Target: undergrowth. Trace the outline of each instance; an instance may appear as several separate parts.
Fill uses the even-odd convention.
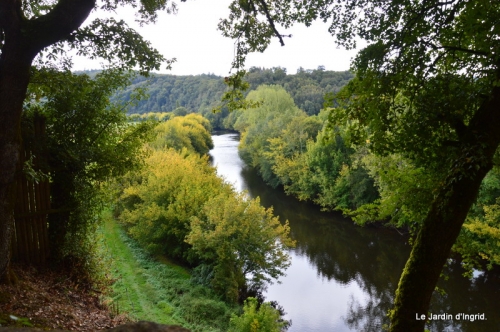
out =
[[[227,331],[231,314],[237,314],[240,309],[236,306],[231,306],[221,300],[210,288],[193,283],[189,274],[185,269],[173,264],[153,258],[137,245],[134,240],[130,239],[115,221],[109,211],[104,211],[104,224],[99,231],[100,235],[100,251],[109,273],[114,280],[111,296],[108,300],[108,305],[118,312],[127,313],[132,319],[152,321],[165,324],[177,324],[195,331]]]

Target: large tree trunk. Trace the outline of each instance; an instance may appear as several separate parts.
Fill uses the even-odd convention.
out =
[[[447,178],[439,189],[422,227],[417,236],[409,259],[402,274],[396,293],[394,308],[391,314],[391,332],[423,332],[432,295],[441,273],[443,267],[458,236],[470,208],[477,196],[481,182],[493,164],[493,156],[500,143],[500,88],[496,87],[492,92],[492,98],[485,101],[470,122],[465,136],[461,141],[461,153],[450,170]]]
[[[26,93],[29,80],[29,71],[34,57],[44,48],[62,39],[81,25],[95,5],[95,0],[59,0],[58,4],[47,14],[36,19],[27,20],[22,13],[22,2],[18,0],[0,0],[0,37],[4,38],[0,56],[0,281],[5,277],[9,265],[11,241],[14,223],[15,185],[14,181],[17,171],[21,170],[19,162],[21,142],[20,125],[22,106]]]
[[[0,122],[1,126],[0,133],[0,279],[5,273],[9,263],[11,239],[14,225],[14,218],[13,213],[15,201],[15,177],[20,168],[19,162],[21,142],[20,123],[22,106],[29,80],[29,72],[32,59],[25,51],[20,42],[20,31],[13,28],[11,33],[7,34],[0,58]]]

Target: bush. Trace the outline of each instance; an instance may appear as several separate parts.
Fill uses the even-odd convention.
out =
[[[195,278],[199,283],[212,286],[216,292],[230,302],[237,302],[240,293],[245,291],[248,287],[259,288],[269,281],[283,275],[283,271],[289,264],[286,247],[294,244],[288,237],[289,229],[288,224],[283,225],[272,214],[272,210],[263,208],[257,200],[251,200],[242,195],[237,195],[230,184],[226,183],[216,175],[215,169],[209,165],[206,158],[185,152],[179,153],[172,149],[156,150],[145,160],[146,166],[140,173],[131,174],[121,181],[122,194],[119,201],[121,214],[119,218],[127,228],[128,233],[146,249],[155,254],[163,254],[191,266],[204,265],[195,270]]]
[[[229,332],[277,332],[284,331],[289,324],[288,322],[281,319],[279,311],[271,306],[269,303],[262,303],[259,307],[257,299],[250,297],[245,301],[242,316],[233,316],[230,321],[230,325]]]

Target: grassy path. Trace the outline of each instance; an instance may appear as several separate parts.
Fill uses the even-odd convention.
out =
[[[102,248],[104,257],[112,275],[116,281],[113,287],[113,302],[117,304],[120,312],[127,312],[133,319],[154,321],[165,324],[174,324],[181,325],[194,331],[222,331],[227,330],[230,316],[238,310],[219,300],[211,290],[205,287],[191,283],[189,273],[182,268],[164,261],[161,262],[150,257],[132,240],[128,238],[111,216],[110,211],[105,211],[103,216],[105,221],[100,230],[103,241]]]
[[[168,324],[176,324],[178,323],[169,312],[159,308],[158,304],[161,300],[161,294],[150,285],[145,274],[147,272],[136,258],[131,247],[128,246],[123,240],[124,235],[118,225],[108,216],[106,216],[106,221],[103,227],[103,233],[107,249],[109,250],[108,255],[112,268],[111,273],[117,280],[113,287],[114,291],[116,295],[114,299],[118,304],[120,310],[126,312],[135,319],[148,320]]]

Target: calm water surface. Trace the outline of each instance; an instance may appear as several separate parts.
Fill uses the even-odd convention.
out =
[[[266,186],[255,171],[247,167],[238,155],[237,149],[239,136],[235,134],[221,134],[212,136],[215,147],[210,153],[218,172],[239,191],[247,191],[251,197],[260,197],[262,205],[268,207],[273,206],[275,214],[282,220],[289,220],[293,239],[297,240],[297,247],[290,251],[292,263],[281,282],[269,286],[265,294],[267,301],[277,301],[287,312],[286,318],[293,320],[289,332],[356,331],[381,331],[384,324],[388,323],[386,314],[391,305],[400,275],[410,251],[406,238],[393,231],[371,227],[358,227],[337,213],[324,213],[316,206],[299,201],[284,194],[282,190]],[[439,285],[448,295],[435,295],[431,311],[436,314],[447,313],[454,316],[459,313],[485,313],[486,321],[465,322],[454,319],[434,322],[428,327],[433,331],[500,331],[500,282],[497,277],[478,272],[472,281],[461,276],[462,270],[459,263],[451,262],[444,272],[450,277]]]

